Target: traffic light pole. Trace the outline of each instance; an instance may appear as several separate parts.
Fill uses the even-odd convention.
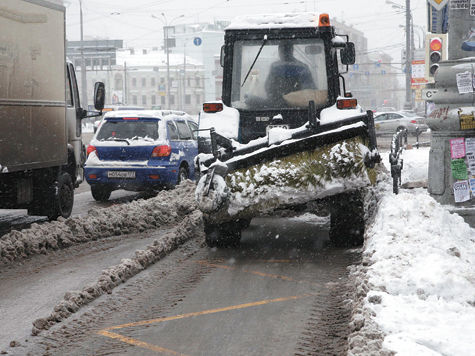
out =
[[[436,61],[434,68],[434,87],[426,90],[423,94],[426,100],[431,103],[432,109],[428,116],[427,122],[431,130],[432,139],[429,157],[428,190],[432,197],[442,204],[447,205],[455,205],[458,213],[468,222],[475,227],[475,212],[473,208],[475,204],[475,172],[475,151],[474,147],[475,139],[475,95],[473,85],[473,80],[475,73],[475,64],[473,43],[475,35],[474,22],[469,10],[461,3],[449,2],[448,31],[448,60]],[[446,49],[443,34],[431,34],[428,38],[442,43],[441,50],[443,54]],[[431,54],[438,53],[434,48]]]
[[[412,101],[411,78],[412,53],[411,38],[411,15],[410,0],[406,0],[406,24],[405,28],[406,32],[406,69],[405,73],[406,87],[406,93],[404,109],[408,110],[412,109]]]

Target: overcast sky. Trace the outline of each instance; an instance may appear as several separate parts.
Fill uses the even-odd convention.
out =
[[[369,49],[383,49],[393,56],[393,62],[400,62],[401,49],[404,43],[404,29],[398,26],[405,25],[405,17],[403,11],[395,8],[384,0],[195,0],[83,0],[84,31],[85,37],[95,37],[113,39],[123,39],[127,47],[144,47],[161,46],[163,20],[153,18],[152,15],[162,18],[161,13],[165,14],[168,22],[174,24],[221,20],[229,20],[238,15],[266,13],[305,11],[328,12],[330,16],[354,25],[354,27],[364,32],[368,40]],[[79,0],[64,0],[67,7],[67,35],[69,40],[78,40],[80,36]],[[426,0],[412,0],[411,5],[415,24],[427,28]],[[392,2],[405,6],[405,0],[392,0]],[[418,44],[417,29],[416,30],[416,48]]]

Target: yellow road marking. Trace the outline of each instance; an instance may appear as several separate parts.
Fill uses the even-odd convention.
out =
[[[221,312],[236,310],[252,307],[274,303],[300,299],[305,297],[314,296],[315,294],[308,293],[303,295],[286,297],[273,299],[268,299],[255,302],[248,303],[230,306],[221,308],[213,309],[197,312],[182,314],[174,316],[141,321],[137,322],[128,323],[110,327],[102,329],[106,331],[120,329],[128,327],[132,327],[164,322],[169,321],[182,319],[191,317],[198,316],[213,314]]]
[[[185,354],[179,353],[174,351],[151,344],[135,339],[105,330],[101,330],[97,334],[121,341],[128,344],[140,347],[153,351],[172,355],[183,356],[188,356]]]

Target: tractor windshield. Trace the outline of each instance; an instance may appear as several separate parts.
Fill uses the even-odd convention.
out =
[[[328,88],[324,46],[322,39],[293,39],[291,40],[270,40],[265,43],[259,55],[257,55],[263,44],[262,40],[256,40],[236,41],[234,45],[232,96],[232,106],[238,109],[246,109],[250,110],[292,108],[296,109],[307,108],[312,99],[318,107],[324,105],[328,102]],[[244,80],[251,66],[252,67],[248,79]]]

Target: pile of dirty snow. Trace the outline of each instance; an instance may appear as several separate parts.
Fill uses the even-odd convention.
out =
[[[64,295],[64,299],[54,307],[53,312],[47,317],[38,319],[33,322],[32,335],[37,335],[43,330],[48,329],[55,324],[65,319],[82,307],[105,293],[111,293],[112,289],[130,278],[162,258],[184,242],[192,238],[200,237],[204,238],[204,231],[202,215],[199,211],[195,210],[188,215],[182,218],[175,228],[163,235],[160,239],[156,240],[144,250],[139,250],[135,251],[135,256],[131,258],[123,259],[119,265],[114,266],[102,271],[102,274],[96,282],[86,286],[80,291],[74,291],[68,292]]]
[[[352,274],[357,284],[357,296],[360,300],[354,312],[351,327],[353,332],[350,337],[350,355],[387,354],[395,352],[399,355],[474,355],[473,343],[475,331],[475,232],[459,215],[448,212],[422,189],[402,192],[398,195],[392,195],[390,185],[382,199],[374,221],[367,231],[362,265],[353,269]]]
[[[13,231],[3,236],[0,242],[0,264],[5,264],[37,254],[44,254],[51,250],[55,250],[68,247],[72,245],[86,242],[115,235],[122,235],[156,229],[162,226],[179,223],[183,218],[196,210],[196,204],[194,198],[195,184],[190,181],[186,181],[173,190],[160,192],[156,197],[146,200],[139,200],[106,208],[91,209],[86,215],[72,217],[68,219],[60,218],[56,221],[39,224],[33,224],[31,228],[18,231]]]

